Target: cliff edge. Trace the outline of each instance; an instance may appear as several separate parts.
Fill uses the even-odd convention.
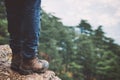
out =
[[[14,71],[10,69],[10,65],[12,57],[12,52],[9,46],[7,45],[0,45],[0,80],[62,80],[58,77],[57,77],[53,71],[49,70],[44,73],[39,73],[41,74],[36,73],[28,75],[21,75],[17,72]]]

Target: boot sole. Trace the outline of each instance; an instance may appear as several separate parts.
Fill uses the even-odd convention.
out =
[[[21,67],[19,69],[19,73],[23,75],[27,75],[35,73],[43,73],[48,69],[42,69],[39,71],[30,70],[26,70]]]
[[[15,71],[19,71],[19,67],[13,66],[10,67],[10,68]]]

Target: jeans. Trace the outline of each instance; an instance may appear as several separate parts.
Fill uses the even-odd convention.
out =
[[[41,0],[5,0],[6,11],[7,13],[8,27],[8,31],[10,35],[10,46],[12,50],[13,54],[23,54],[21,55],[25,58],[31,58],[36,56],[38,51],[38,47],[40,31],[40,8]]]

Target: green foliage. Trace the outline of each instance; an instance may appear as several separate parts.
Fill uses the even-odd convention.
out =
[[[4,19],[0,19],[0,36],[7,37],[8,33],[7,32],[7,21]]]
[[[0,19],[4,19],[6,16],[5,15],[5,11],[4,0],[0,0]]]
[[[1,0],[0,3],[0,44],[4,44],[8,43],[8,38],[7,25],[7,21],[5,15],[5,9],[4,5],[3,0]]]
[[[59,18],[51,14],[47,14],[46,12],[42,10],[41,29],[40,45],[39,46],[40,54],[45,56],[42,56],[47,59],[49,58],[50,64],[50,69],[54,70],[63,80],[120,80],[120,75],[119,77],[120,71],[120,45],[114,43],[114,40],[111,38],[109,38],[104,35],[104,31],[102,30],[102,26],[97,26],[99,27],[95,30],[93,30],[91,25],[85,20],[81,20],[78,26],[67,26],[63,25]],[[0,44],[4,44],[8,42],[7,22],[6,20],[5,13],[5,9],[3,5],[3,0],[1,0],[0,3]],[[77,32],[76,33],[75,28],[79,28],[81,32]]]
[[[105,36],[101,26],[98,27],[98,29],[94,30],[91,29],[92,27],[87,21],[83,20],[81,22],[77,27],[81,29],[82,27],[83,31],[82,30],[81,34],[75,32],[75,27],[64,26],[60,21],[60,19],[50,14],[48,14],[43,11],[42,19],[42,23],[40,45],[40,50],[48,54],[51,58],[51,69],[55,70],[63,79],[68,80],[72,79],[75,80],[91,80],[95,79],[100,80],[107,80],[111,79],[118,80],[119,78],[118,73],[119,75],[119,72],[114,70],[118,69],[119,64],[118,66],[119,61],[118,60],[118,56],[114,53],[115,51],[119,52],[119,49],[115,50],[113,48],[112,52],[109,48],[113,46],[120,47],[120,46],[114,44],[114,42],[111,42],[112,39]],[[111,75],[115,74],[114,75],[114,76]],[[76,35],[77,33],[77,37]]]

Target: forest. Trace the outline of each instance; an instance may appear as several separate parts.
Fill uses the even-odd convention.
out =
[[[102,28],[104,27],[100,24],[101,25],[96,28],[98,29],[92,29],[92,26],[87,20],[83,19],[80,22],[77,26],[67,26],[62,23],[59,18],[50,13],[46,13],[43,9],[42,11],[40,36],[39,53],[41,56],[41,58],[45,58],[45,59],[49,60],[50,64],[50,69],[56,72],[57,75],[63,80],[120,80],[120,45],[116,44],[112,38],[105,36],[105,33]],[[0,45],[7,44],[9,43],[9,34],[7,30],[7,24],[6,13],[4,4],[4,0],[0,0]]]

